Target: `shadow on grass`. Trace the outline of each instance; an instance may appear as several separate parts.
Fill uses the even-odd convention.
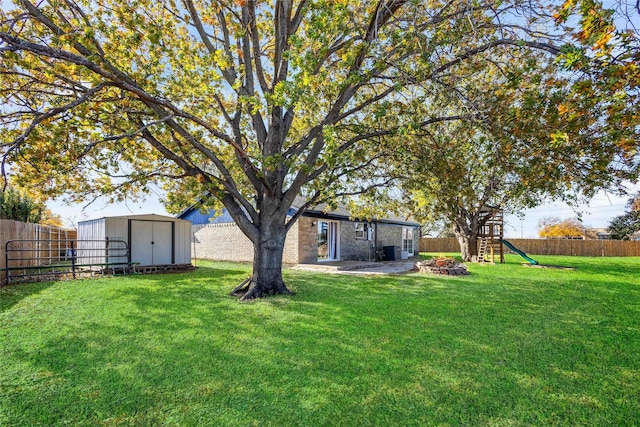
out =
[[[38,294],[55,284],[57,282],[38,282],[36,283],[17,283],[1,286],[0,287],[0,313],[5,312],[18,303],[29,296]]]
[[[181,282],[209,277],[214,277],[223,279],[228,278],[229,292],[243,279],[238,280],[243,274],[248,275],[250,270],[238,268],[233,269],[229,268],[213,268],[204,266],[195,268],[192,272],[184,273],[177,273],[157,274],[152,276],[136,274],[132,275],[116,277],[105,276],[109,280],[133,280],[148,281],[150,277],[159,278],[160,282],[165,286],[172,286],[176,281]],[[57,283],[64,285],[81,284],[88,279],[84,277],[76,280],[39,282],[27,283],[16,283],[0,286],[0,313],[7,311],[22,300],[32,295],[36,295],[44,291]]]

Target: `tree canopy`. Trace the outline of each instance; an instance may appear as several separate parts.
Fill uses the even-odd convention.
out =
[[[640,12],[637,2],[635,8],[628,2],[614,2],[607,7],[599,0],[566,0],[554,15],[558,22],[577,21],[577,25],[572,34],[575,43],[565,49],[559,59],[566,69],[575,72],[577,76],[566,98],[558,107],[571,118],[580,116],[589,123],[597,126],[597,136],[601,146],[607,146],[620,150],[621,154],[618,159],[619,166],[626,174],[618,174],[619,179],[635,182],[640,161],[638,151],[640,144],[640,30],[638,23]]]
[[[446,221],[458,237],[464,260],[472,260],[475,254],[475,243],[484,221],[488,220],[487,209],[497,207],[507,212],[515,212],[537,205],[550,198],[560,198],[569,202],[593,195],[597,190],[617,187],[621,179],[631,173],[633,166],[620,160],[629,154],[617,144],[603,144],[599,137],[607,129],[600,129],[605,124],[593,123],[589,117],[571,114],[559,107],[571,92],[575,76],[566,74],[555,62],[532,57],[534,52],[516,57],[494,57],[470,70],[460,67],[455,78],[463,78],[468,82],[463,95],[445,90],[435,99],[413,112],[428,117],[434,109],[450,108],[468,113],[458,120],[438,123],[426,129],[418,129],[403,136],[391,138],[387,165],[400,177],[399,186],[404,194],[403,204],[410,207],[415,217],[422,221]]]

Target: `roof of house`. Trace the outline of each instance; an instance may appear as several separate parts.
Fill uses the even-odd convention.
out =
[[[348,210],[342,206],[340,206],[336,209],[330,211],[326,205],[320,205],[312,209],[308,209],[301,215],[305,216],[323,218],[340,220],[359,221],[365,221],[364,219],[358,218],[353,218]],[[392,215],[382,218],[372,218],[371,222],[375,222],[411,226],[419,227],[419,224],[407,218],[397,217],[399,216]]]

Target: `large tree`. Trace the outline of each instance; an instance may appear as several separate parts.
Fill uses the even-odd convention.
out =
[[[167,186],[167,203],[175,209],[199,199],[205,204],[222,203],[254,246],[253,277],[242,291],[244,299],[289,292],[281,277],[282,255],[285,235],[305,207],[368,189],[355,175],[376,177],[379,138],[453,118],[450,110],[434,111],[429,117],[401,114],[391,122],[389,115],[428,93],[444,77],[451,78],[462,64],[479,64],[493,51],[516,56],[528,48],[557,55],[553,37],[540,31],[549,20],[544,6],[528,0],[439,1],[383,0],[368,2],[357,0],[194,1],[52,0],[37,3],[21,0],[0,15],[0,50],[2,143],[4,158],[19,182],[53,196],[66,192],[71,202],[106,193],[114,198],[143,196],[149,184],[160,182]],[[288,219],[287,212],[297,195],[305,200],[297,214]],[[373,179],[371,185],[380,185],[385,180]]]

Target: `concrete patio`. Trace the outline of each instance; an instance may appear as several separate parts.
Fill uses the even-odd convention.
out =
[[[347,261],[325,262],[310,264],[299,264],[293,267],[293,269],[320,272],[334,274],[363,275],[401,274],[413,271],[415,259],[407,259],[409,260],[378,262],[356,261]]]

